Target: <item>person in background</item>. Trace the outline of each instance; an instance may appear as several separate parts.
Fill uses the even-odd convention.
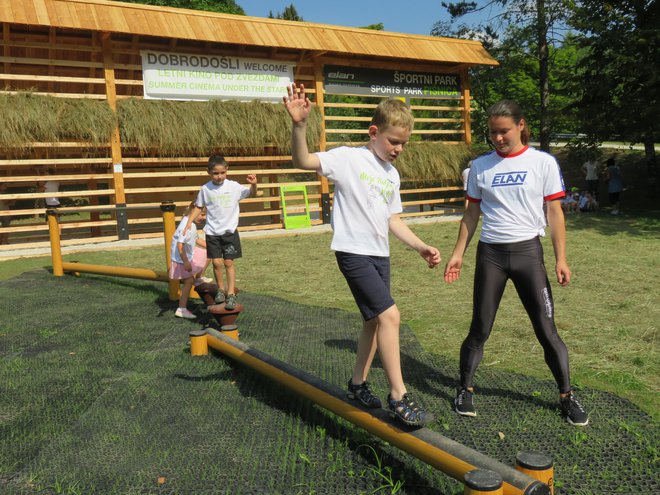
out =
[[[465,196],[464,209],[467,209],[468,204],[467,195],[467,186],[470,169],[471,165],[472,165],[472,161],[469,161],[466,167],[462,172],[462,178],[464,194]]]
[[[188,223],[189,214],[194,202],[189,205],[173,236],[170,253],[171,261],[168,274],[170,279],[183,281],[177,310],[175,312],[176,317],[191,319],[196,317],[187,307],[190,292],[193,285],[197,285],[210,280],[202,276],[207,265],[206,242],[198,237],[197,227],[202,227],[206,219],[206,213],[202,210],[186,233],[183,232]]]
[[[588,160],[582,165],[582,171],[585,177],[586,186],[587,192],[588,190],[595,199],[599,198],[598,197],[599,175],[599,171],[600,165],[596,158],[595,154],[589,154]]]
[[[608,186],[608,193],[609,201],[613,208],[611,212],[612,215],[618,215],[620,212],[620,196],[623,189],[623,179],[621,171],[619,167],[615,162],[615,159],[612,157],[607,160],[605,175]]]
[[[216,298],[217,303],[224,303],[227,310],[234,310],[237,304],[236,293],[236,272],[234,260],[242,257],[240,238],[238,231],[239,213],[239,201],[243,199],[257,195],[257,177],[253,174],[248,174],[246,179],[250,186],[245,186],[227,178],[229,167],[223,156],[213,155],[209,158],[207,170],[211,180],[203,185],[191,210],[184,233],[185,234],[200,213],[202,208],[206,207],[206,225],[204,229],[206,234],[207,256],[212,260],[215,279],[219,289]],[[226,287],[223,278],[223,265],[226,273]]]

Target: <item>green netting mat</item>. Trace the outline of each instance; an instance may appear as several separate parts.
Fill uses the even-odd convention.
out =
[[[34,271],[0,284],[0,493],[127,494],[357,494],[362,493],[461,494],[463,485],[252,371],[217,354],[192,358],[188,348],[188,332],[214,322],[200,305],[196,310],[198,321],[174,319],[165,284],[90,276],[57,278],[45,271]],[[579,395],[591,414],[591,424],[585,428],[570,427],[558,414],[555,383],[481,368],[478,377],[478,418],[460,418],[452,410],[457,362],[424,352],[411,330],[403,325],[401,334],[403,371],[407,384],[437,416],[431,429],[512,466],[518,451],[543,451],[555,459],[556,494],[659,494],[658,425],[630,402],[599,390],[583,389]],[[239,298],[247,310],[238,319],[242,342],[343,388],[353,367],[356,337],[361,327],[360,315],[333,309],[305,306],[244,291]],[[376,392],[383,397],[388,393],[384,373],[377,361],[370,377]]]

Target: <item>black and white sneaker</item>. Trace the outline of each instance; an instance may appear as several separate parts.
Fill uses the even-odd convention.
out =
[[[473,392],[472,392],[466,388],[460,388],[457,393],[456,399],[454,400],[455,410],[459,415],[466,416],[474,417],[477,415],[476,410],[474,406],[473,399]]]
[[[359,385],[354,385],[351,378],[348,382],[348,391],[347,396],[349,399],[358,400],[364,405],[369,408],[381,408],[382,406],[381,400],[373,394],[368,385],[367,381],[365,381]]]
[[[433,414],[425,410],[413,397],[410,393],[405,393],[400,401],[393,400],[389,394],[387,399],[390,415],[409,426],[421,427],[433,421],[434,417]]]
[[[589,421],[587,412],[575,396],[572,391],[565,397],[560,397],[560,404],[562,412],[565,416],[568,423],[577,426],[586,426]]]

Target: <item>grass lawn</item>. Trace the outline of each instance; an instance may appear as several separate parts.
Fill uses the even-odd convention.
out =
[[[185,344],[187,332],[210,317],[197,309],[201,321],[174,319],[165,284],[94,276],[56,278],[37,268],[50,267],[49,257],[0,262],[3,319],[0,329],[0,487],[2,493],[124,494],[207,493],[383,493],[453,495],[463,492],[460,484],[319,408],[224,358],[191,358]],[[441,270],[428,270],[418,256],[396,241],[392,243],[392,290],[403,315],[402,354],[405,380],[437,416],[430,428],[508,464],[520,449],[548,451],[555,457],[556,494],[658,493],[658,357],[655,342],[659,317],[657,288],[659,216],[644,214],[615,217],[603,213],[568,217],[568,253],[575,280],[566,289],[553,285],[558,327],[570,350],[573,379],[591,413],[592,425],[578,429],[561,420],[556,409],[556,389],[514,288],[508,287],[477,378],[479,417],[466,420],[451,411],[459,347],[470,321],[474,245],[468,253],[464,279],[450,286],[443,283]],[[354,358],[354,334],[361,320],[329,249],[330,234],[242,240],[245,258],[238,262],[238,279],[248,311],[241,314],[242,341],[336,385],[343,385]],[[164,247],[69,254],[66,260],[163,269]],[[417,233],[448,256],[456,235],[456,222],[412,226]],[[377,362],[370,378],[378,392],[387,389],[383,371]],[[549,239],[544,240],[548,262],[552,258]]]
[[[660,388],[657,342],[660,317],[660,295],[657,278],[660,273],[660,215],[646,213],[611,216],[604,213],[571,215],[567,219],[567,253],[574,278],[568,288],[559,287],[552,277],[557,326],[569,349],[573,383],[613,392],[633,402],[657,419],[660,411],[658,400]],[[237,263],[238,284],[250,291],[303,303],[355,311],[354,303],[329,249],[331,234],[254,239],[244,238],[244,258]],[[427,270],[419,257],[393,238],[391,243],[392,267],[392,292],[402,314],[402,320],[411,327],[426,351],[438,355],[456,357],[470,322],[475,241],[466,254],[463,278],[453,285],[444,284],[441,269]],[[550,378],[541,350],[513,286],[508,284],[492,334],[487,344],[482,367],[519,372],[540,378]],[[65,255],[65,260],[114,265],[163,269],[163,247]],[[444,259],[448,259],[457,231],[457,223],[450,222],[411,226],[421,238],[440,249]],[[0,262],[0,279],[5,279],[34,268],[51,266],[48,256]],[[543,241],[548,269],[552,270],[552,247],[548,236]]]

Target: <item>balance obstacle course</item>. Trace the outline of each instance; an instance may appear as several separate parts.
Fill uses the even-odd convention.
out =
[[[63,276],[65,272],[77,274],[82,273],[167,282],[169,299],[173,301],[179,298],[180,280],[169,280],[167,269],[171,261],[170,245],[176,228],[175,219],[175,204],[169,200],[161,203],[160,208],[162,212],[164,229],[165,261],[166,272],[148,269],[106,265],[89,264],[76,262],[63,262],[62,255],[58,211],[54,209],[47,210],[47,214],[53,271],[54,276]],[[219,287],[215,284],[205,283],[191,289],[191,297],[201,297],[207,306],[208,311],[213,315],[221,326],[234,323],[239,313],[243,310],[243,306],[239,303],[234,310],[226,310],[223,304],[216,304],[214,299]],[[145,207],[122,207],[126,210],[134,210],[145,209]],[[116,206],[108,209],[116,210]]]
[[[195,356],[207,355],[210,347],[247,366],[343,418],[403,450],[465,484],[465,494],[547,495],[552,493],[552,461],[539,454],[518,454],[518,464],[523,464],[520,468],[515,469],[426,428],[407,428],[391,419],[387,410],[369,410],[346,398],[345,391],[269,355],[254,349],[215,329],[208,328],[190,332],[191,354]]]

